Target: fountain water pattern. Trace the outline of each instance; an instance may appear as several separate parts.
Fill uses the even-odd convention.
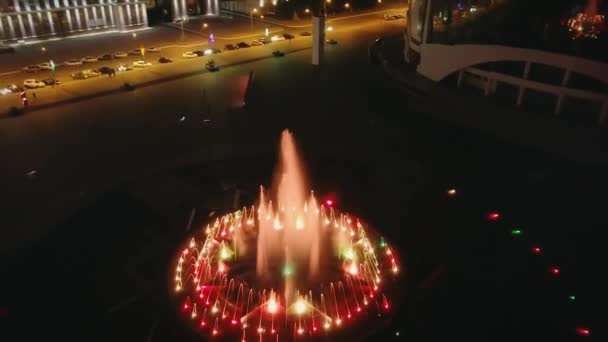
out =
[[[382,238],[371,241],[378,237],[357,218],[337,212],[332,206],[319,205],[312,192],[307,192],[303,173],[293,137],[288,131],[283,131],[281,139],[278,178],[273,187],[277,189],[274,203],[261,188],[259,206],[242,209],[217,219],[200,233],[194,236],[179,255],[175,272],[174,287],[181,309],[196,326],[213,336],[226,335],[245,341],[249,338],[272,341],[313,338],[342,325],[344,320],[354,321],[356,317],[376,313],[380,315],[390,309],[389,301],[381,286],[399,272],[395,253]]]

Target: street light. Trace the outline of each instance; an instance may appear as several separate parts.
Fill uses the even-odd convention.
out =
[[[310,11],[307,7],[305,10],[305,14],[306,12],[308,14]]]
[[[208,28],[208,24],[207,23],[203,23],[203,29],[204,29]]]
[[[250,12],[250,28],[252,32],[253,30],[253,14],[258,12],[257,8],[253,8]]]
[[[46,48],[45,47],[41,47],[41,52],[45,52],[46,50]]]

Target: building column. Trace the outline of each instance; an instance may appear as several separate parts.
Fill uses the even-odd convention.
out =
[[[104,28],[108,26],[106,18],[106,14],[105,12],[107,7],[104,3],[104,0],[99,0],[100,6],[101,18],[102,16],[103,24]]]
[[[27,16],[31,34],[33,35],[31,36],[36,36],[36,28],[34,24],[33,19],[31,12],[31,8],[28,0],[25,0],[24,3],[25,10],[27,11]]]
[[[135,9],[135,23],[137,24],[141,24],[142,21],[141,16],[140,8],[139,4],[139,0],[134,0],[134,4],[133,6]]]
[[[77,0],[72,0],[72,1],[76,7],[74,10],[75,15],[78,28],[78,30],[83,30],[81,20],[80,13],[77,2]]]
[[[117,21],[116,19],[117,24],[117,28],[122,31],[123,30],[125,29],[125,22],[124,11],[123,6],[119,6],[121,5],[117,6],[117,12],[116,10],[117,16]]]
[[[91,8],[93,16],[94,26],[97,27],[99,26],[98,19],[97,9],[97,5],[96,5],[92,7]]]
[[[63,0],[63,5],[64,3],[66,17],[68,24],[69,31],[73,31],[74,30],[70,10],[66,7],[70,7],[69,6],[68,0]],[[55,4],[57,8],[60,8],[61,7],[58,3],[59,0],[56,0]]]
[[[178,10],[178,0],[172,0],[173,19],[174,21],[180,17]]]
[[[142,24],[144,27],[148,27],[148,19],[146,7],[145,3],[141,3],[140,6],[141,6],[142,20]]]
[[[22,16],[20,13],[22,12],[21,9],[20,5],[19,0],[14,0],[15,13],[16,12],[18,13],[17,18],[19,26],[21,33],[20,37],[27,37],[27,33],[25,30],[25,29]]]
[[[87,6],[87,0],[82,0],[82,10],[84,11],[85,25],[87,30],[90,30],[90,24],[89,9]]]
[[[51,11],[51,7],[49,1],[50,0],[45,0],[45,8],[47,12],[47,19],[49,23],[50,31],[51,29],[51,34],[56,34],[55,27]]]
[[[130,1],[129,0],[125,0],[125,6],[124,6],[126,9],[126,21],[127,25],[131,25],[132,23],[132,17],[130,5]]]
[[[422,44],[427,44],[428,40],[429,33],[433,26],[431,9],[432,7],[432,0],[427,0],[427,6],[425,10],[425,19],[423,25],[422,40]]]
[[[114,4],[113,4],[108,1],[107,10],[108,8],[110,18],[110,22],[112,27],[117,27],[118,24],[117,23],[115,15],[115,8]]]
[[[12,18],[12,16],[7,16],[7,22],[9,29],[10,36],[11,38],[15,38],[16,37],[13,23]]]
[[[3,21],[3,17],[0,16],[0,38],[2,39],[4,39],[9,38],[5,36],[5,33]]]
[[[187,7],[186,6],[186,2],[185,0],[181,0],[181,13],[182,17],[188,17]]]

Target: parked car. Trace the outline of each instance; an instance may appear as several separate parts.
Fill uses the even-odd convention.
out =
[[[6,95],[12,93],[19,93],[25,90],[24,89],[24,88],[20,86],[15,84],[11,84],[6,87],[1,89],[0,92],[2,95]]]
[[[225,50],[229,50],[230,51],[238,49],[238,46],[237,46],[233,44],[227,44],[224,46]]]
[[[53,86],[56,85],[60,85],[61,83],[60,81],[54,78],[46,78],[48,79],[43,79],[42,82],[43,82],[47,85]]]
[[[24,87],[29,89],[40,88],[44,87],[47,85],[45,83],[39,80],[35,79],[25,79],[23,83]]]
[[[237,45],[238,48],[247,48],[251,47],[251,45],[245,42],[239,42]]]
[[[200,57],[205,55],[205,52],[202,50],[194,50],[193,53],[197,55],[196,56]]]
[[[122,64],[118,66],[117,69],[120,72],[129,71],[133,69],[129,66],[130,65],[125,64]]]
[[[303,36],[310,36],[313,35],[309,32],[301,32],[300,35]]]
[[[208,48],[203,51],[204,55],[209,55],[216,54],[221,52],[221,50],[217,48]]]
[[[73,66],[77,65],[81,65],[83,64],[82,60],[75,59],[71,59],[63,63],[66,65]]]
[[[182,54],[182,57],[187,58],[193,58],[198,57],[198,54],[192,51],[187,51]]]
[[[254,46],[259,46],[263,45],[260,41],[256,40],[255,40],[251,42],[251,45]]]
[[[258,41],[263,44],[266,45],[264,44],[269,44],[273,41],[271,39],[265,38],[260,38]]]
[[[158,59],[158,63],[164,64],[173,62],[173,60],[165,57],[161,57]]]
[[[110,75],[115,73],[115,69],[111,67],[105,66],[102,67],[98,69],[98,71],[101,75],[102,74]]]
[[[160,53],[160,49],[156,47],[148,47],[150,48],[146,48],[146,52],[149,53]]]
[[[119,52],[115,52],[114,55],[115,58],[124,58],[128,56],[127,52],[121,51],[117,51]]]
[[[141,55],[141,50],[139,49],[133,49],[128,52],[128,55],[131,55],[136,56]]]
[[[42,70],[51,70],[51,64],[47,62],[42,63],[38,64],[38,67]]]
[[[290,40],[295,38],[296,37],[292,35],[287,33],[284,33],[283,36],[285,39]]]
[[[152,63],[143,61],[144,60],[141,60],[133,62],[133,67],[136,68],[144,68],[148,67],[152,65]]]
[[[285,53],[279,50],[276,50],[272,52],[272,55],[275,57],[282,57],[286,54]]]
[[[83,58],[82,57],[82,61],[85,63],[93,63],[98,61],[99,60],[95,57],[91,56],[87,56]]]
[[[327,43],[331,45],[335,45],[339,43],[334,39],[327,39],[326,42]]]
[[[285,40],[285,37],[277,35],[275,35],[271,37],[271,41],[280,41]]]
[[[219,68],[215,63],[213,59],[211,59],[205,64],[205,68],[209,71],[214,72],[219,71]]]
[[[22,70],[23,72],[30,73],[40,72],[42,69],[37,65],[31,65],[24,67]]]
[[[72,73],[71,75],[73,79],[86,79],[96,77],[100,75],[100,73],[91,69],[88,69],[84,70]]]
[[[109,60],[113,59],[113,55],[109,54],[104,54],[99,56],[98,55],[98,60],[102,61],[103,60]]]

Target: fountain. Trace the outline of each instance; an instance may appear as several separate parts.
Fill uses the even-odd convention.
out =
[[[206,334],[225,340],[246,341],[249,337],[261,341],[316,339],[335,333],[343,325],[354,325],[369,331],[367,324],[373,324],[377,317],[385,317],[390,308],[388,292],[394,288],[399,270],[396,253],[385,241],[359,219],[351,215],[338,212],[331,203],[320,204],[308,187],[292,133],[286,130],[281,135],[279,163],[275,179],[270,191],[260,188],[259,204],[217,218],[189,240],[177,257],[173,280],[174,296],[182,312],[195,328]]]

